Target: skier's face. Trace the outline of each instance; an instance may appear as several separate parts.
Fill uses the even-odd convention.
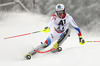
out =
[[[62,18],[64,14],[62,13],[63,14],[58,14],[59,18]]]
[[[57,15],[60,17],[58,18],[62,18],[64,16],[63,11],[59,11],[61,12],[57,12]]]

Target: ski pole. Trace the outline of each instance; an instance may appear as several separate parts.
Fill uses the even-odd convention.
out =
[[[9,37],[5,37],[4,39],[8,39],[18,37],[28,35],[38,33],[43,31],[34,31],[36,32],[27,33],[19,35]]]
[[[100,42],[100,41],[84,41],[87,42]]]

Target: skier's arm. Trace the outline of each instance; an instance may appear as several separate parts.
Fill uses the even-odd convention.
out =
[[[81,45],[84,45],[85,43],[85,41],[82,36],[81,32],[79,28],[71,16],[69,16],[70,23],[72,26],[77,32],[79,37],[79,41]]]
[[[69,21],[73,28],[77,31],[78,35],[78,36],[82,36],[81,32],[79,28],[71,16],[69,16]]]
[[[48,24],[47,23],[47,27],[51,28],[53,26],[54,22],[56,19],[56,15],[55,14],[53,15],[52,16]]]
[[[48,24],[42,31],[43,32],[47,33],[51,30],[50,29],[54,23],[54,22],[56,18],[53,14]]]

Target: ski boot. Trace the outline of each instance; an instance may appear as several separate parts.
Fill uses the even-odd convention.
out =
[[[57,52],[61,52],[62,51],[62,47],[58,47],[56,50]]]
[[[58,48],[50,52],[54,53],[57,52],[61,52],[62,50],[61,46],[60,48],[59,46]]]
[[[29,53],[25,55],[25,58],[28,60],[30,60],[32,55],[33,54]]]
[[[30,60],[33,55],[37,53],[33,50],[31,51],[27,54],[25,56],[26,59],[29,60]]]

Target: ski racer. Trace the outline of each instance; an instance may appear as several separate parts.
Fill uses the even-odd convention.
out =
[[[35,50],[39,50],[49,46],[50,44],[56,40],[58,41],[53,45],[52,49],[56,49],[59,48],[59,47],[70,35],[71,30],[68,28],[70,23],[75,30],[76,30],[79,37],[79,42],[82,46],[83,45],[85,44],[85,40],[83,39],[82,34],[79,28],[73,19],[69,14],[65,12],[65,8],[63,4],[57,4],[56,7],[55,11],[56,9],[56,13],[52,15],[52,16],[48,24],[42,31],[43,32],[48,33],[49,31],[51,32],[50,33],[50,34],[44,43],[39,46],[35,48]],[[32,50],[32,51],[27,54],[29,55],[34,55],[36,52]],[[50,30],[52,29],[52,31],[50,31]]]

